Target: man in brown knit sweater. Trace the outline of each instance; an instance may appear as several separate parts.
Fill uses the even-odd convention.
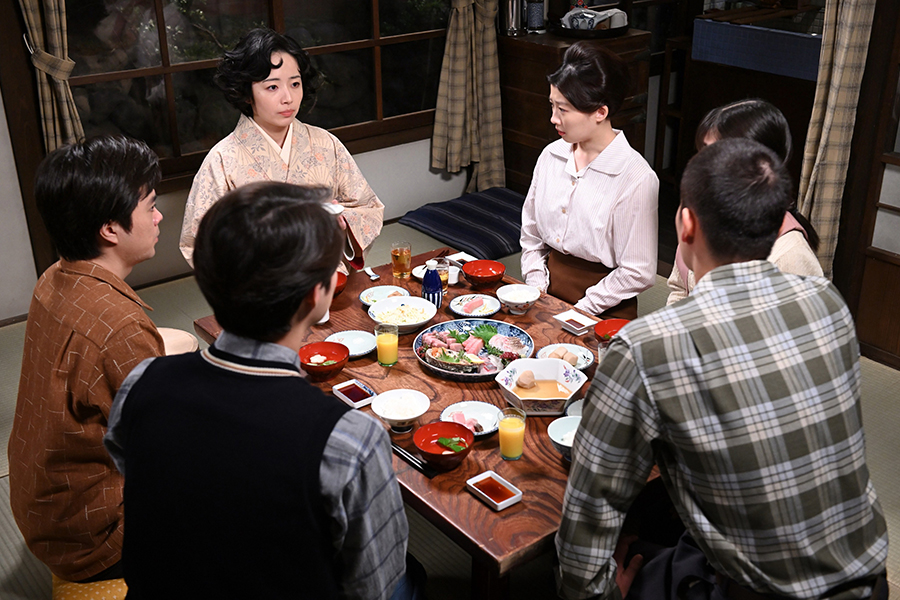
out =
[[[61,148],[49,154],[37,170],[35,195],[39,210],[61,258],[42,275],[36,285],[29,311],[15,418],[8,448],[10,470],[11,508],[29,549],[61,579],[83,582],[120,578],[123,528],[123,481],[102,444],[112,401],[125,376],[143,359],[164,354],[163,340],[143,309],[148,308],[124,280],[135,265],[154,256],[162,216],[155,206],[155,187],[161,177],[157,157],[145,144],[122,137],[103,136]]]

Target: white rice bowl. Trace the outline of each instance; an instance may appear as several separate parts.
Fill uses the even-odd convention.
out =
[[[406,389],[395,389],[378,394],[372,402],[371,407],[373,412],[393,429],[404,429],[412,426],[430,407],[430,399],[424,394],[416,390]]]

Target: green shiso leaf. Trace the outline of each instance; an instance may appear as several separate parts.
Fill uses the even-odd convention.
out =
[[[437,440],[438,444],[447,448],[455,452],[460,452],[466,449],[467,447],[465,440],[459,437],[448,438],[442,437]]]

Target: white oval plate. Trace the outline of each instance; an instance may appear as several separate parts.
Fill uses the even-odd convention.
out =
[[[350,354],[350,358],[357,358],[368,354],[376,349],[376,339],[373,333],[361,330],[349,330],[334,333],[327,337],[325,341],[340,343],[348,347]]]
[[[390,285],[381,285],[368,288],[360,293],[359,299],[364,305],[369,306],[378,301],[386,298],[395,292],[399,292],[401,296],[408,296],[410,295],[409,291],[402,287]]]
[[[449,422],[453,422],[449,415],[456,412],[461,412],[468,419],[475,419],[481,426],[484,431],[474,434],[476,438],[481,438],[489,436],[498,430],[499,424],[500,409],[493,405],[485,402],[477,401],[464,401],[450,405],[442,411],[440,417],[441,421]]]
[[[456,314],[463,317],[487,317],[495,314],[500,310],[501,306],[500,302],[495,297],[482,294],[467,294],[455,298],[451,301],[449,306],[451,311]],[[463,307],[466,303],[481,297],[483,304],[472,312],[468,313],[463,310]]]
[[[535,357],[540,358],[548,358],[553,351],[560,347],[565,347],[568,351],[578,355],[578,360],[574,367],[582,371],[592,365],[594,361],[594,354],[587,348],[576,344],[560,343],[555,344],[551,344],[540,349]]]

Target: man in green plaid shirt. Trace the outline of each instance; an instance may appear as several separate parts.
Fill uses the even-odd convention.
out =
[[[825,279],[785,275],[766,260],[790,201],[790,179],[773,153],[749,139],[727,139],[705,148],[690,162],[683,177],[676,227],[685,261],[700,281],[689,298],[630,323],[614,338],[587,395],[582,422],[575,437],[571,470],[557,540],[560,593],[566,598],[618,598],[649,599],[868,598],[881,593],[888,550],[886,523],[867,470],[861,417],[859,351],[852,318],[838,291]],[[624,566],[625,541],[619,539],[626,512],[645,484],[654,464],[659,466],[662,480],[687,530],[676,547]]]

